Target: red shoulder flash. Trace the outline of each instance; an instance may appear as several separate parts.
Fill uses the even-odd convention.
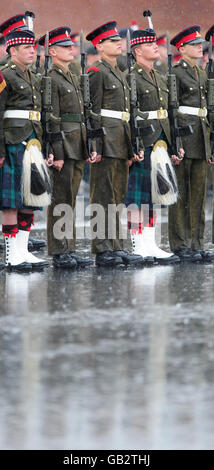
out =
[[[99,68],[95,66],[91,66],[87,71],[88,74],[91,70],[92,70],[96,72],[98,72],[100,69]]]
[[[0,72],[0,93],[3,91],[6,86],[6,82],[3,75],[1,71]]]

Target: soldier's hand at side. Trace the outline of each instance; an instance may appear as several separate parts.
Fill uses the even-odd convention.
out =
[[[214,155],[212,155],[211,159],[208,160],[208,164],[213,165],[214,165]]]
[[[1,157],[0,160],[0,168],[2,168],[5,160],[5,157]]]
[[[128,165],[130,168],[133,163],[133,159],[129,159],[128,161]]]
[[[138,155],[136,154],[134,154],[133,161],[136,162],[140,162],[144,160],[144,151],[142,150],[140,150]]]
[[[64,160],[55,160],[57,161],[53,161],[53,166],[54,166],[56,170],[60,172],[61,171],[64,164]]]
[[[96,162],[97,154],[97,152],[93,151],[92,151],[89,158],[86,160],[88,163],[92,164]]]
[[[45,160],[47,166],[50,167],[53,165],[54,161],[54,155],[53,154],[49,154],[48,160]]]
[[[183,148],[181,148],[179,149],[180,159],[178,156],[174,155],[171,156],[172,163],[175,165],[179,165],[184,157],[184,155],[185,153]]]

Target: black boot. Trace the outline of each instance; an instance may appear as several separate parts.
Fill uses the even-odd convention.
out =
[[[122,250],[117,250],[113,252],[114,254],[114,256],[122,258],[123,263],[126,265],[143,265],[144,263],[144,259],[141,255],[135,254],[131,254],[126,251]]]
[[[113,251],[106,250],[105,252],[99,253],[96,254],[96,258],[95,262],[96,266],[111,267],[113,267],[123,263],[122,258],[118,256],[115,256]]]
[[[198,253],[201,255],[202,259],[202,261],[206,262],[210,262],[214,261],[214,252],[205,250],[197,250],[197,254]]]
[[[73,258],[68,254],[58,254],[53,256],[53,265],[55,268],[68,269],[74,269],[77,267],[77,263],[75,259]]]
[[[184,248],[186,249],[183,249],[175,251],[175,254],[179,257],[182,262],[190,262],[190,263],[194,262],[198,262],[202,261],[202,257],[200,253],[189,248]]]
[[[33,251],[37,251],[41,249],[41,248],[45,248],[46,246],[46,241],[44,240],[39,239],[35,239],[31,237],[28,241],[28,250],[32,252]]]
[[[70,257],[76,261],[78,267],[86,267],[94,264],[94,261],[90,258],[85,258],[81,257],[74,252],[72,252],[71,254],[70,252]]]

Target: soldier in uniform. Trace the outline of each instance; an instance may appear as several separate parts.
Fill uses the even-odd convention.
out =
[[[132,158],[133,152],[130,138],[129,115],[130,104],[129,103],[129,88],[124,74],[119,69],[117,65],[116,60],[121,51],[121,40],[116,27],[116,22],[112,21],[105,24],[97,28],[86,36],[87,40],[91,41],[101,55],[101,59],[94,64],[88,71],[89,75],[91,100],[93,112],[100,116],[100,121],[91,120],[91,123],[94,128],[99,128],[101,123],[105,128],[106,134],[103,139],[97,139],[97,153],[96,162],[91,167],[90,191],[91,203],[97,204],[101,204],[105,212],[105,232],[103,240],[97,236],[92,242],[92,249],[96,256],[96,266],[114,266],[121,263],[130,264],[141,263],[144,259],[140,256],[130,254],[123,249],[123,240],[119,228],[119,217],[117,217],[117,223],[115,239],[109,237],[108,232],[111,223],[108,212],[110,205],[124,204],[127,187],[128,177],[128,160]]]
[[[185,153],[184,157],[176,167],[176,172],[180,197],[176,205],[169,207],[169,238],[171,249],[183,260],[213,260],[214,254],[204,250],[205,207],[206,189],[207,162],[211,161],[210,139],[209,124],[207,117],[207,101],[206,97],[207,87],[207,76],[205,71],[197,65],[197,61],[201,58],[203,53],[202,46],[203,40],[200,33],[200,26],[194,25],[177,34],[171,41],[171,44],[175,46],[182,55],[182,59],[178,63],[174,65],[173,70],[176,75],[179,107],[178,112],[178,126],[184,126],[191,124],[193,128],[193,134],[181,138]]]
[[[50,158],[52,177],[52,202],[48,209],[47,227],[48,253],[53,256],[53,263],[55,267],[64,268],[74,268],[78,266],[84,267],[93,264],[92,260],[88,258],[82,258],[75,253],[75,227],[73,237],[60,239],[55,236],[54,226],[61,216],[54,215],[55,207],[59,204],[69,204],[74,211],[75,207],[76,197],[82,177],[84,164],[84,160],[88,158],[86,143],[86,132],[84,122],[84,112],[83,101],[78,79],[69,69],[69,64],[73,57],[73,43],[70,37],[71,28],[67,27],[59,27],[49,32],[49,49],[52,60],[52,64],[49,74],[51,80],[53,115],[58,118],[58,122],[50,122],[50,131],[56,134],[64,131],[66,139],[57,141],[51,143],[51,148],[53,153]],[[45,35],[38,41],[42,46],[45,42]]]
[[[214,61],[213,63],[214,55],[214,25],[212,25],[207,32],[205,36],[206,41],[210,41],[210,37],[212,37],[212,62],[211,73],[209,74],[209,78],[214,78]],[[214,245],[214,170],[213,161],[211,162],[212,164],[211,171],[210,171],[212,183],[213,195],[213,215],[212,234],[212,242]],[[207,63],[206,70],[208,73],[208,65]]]
[[[34,220],[33,207],[24,207],[21,185],[23,170],[23,162],[25,150],[29,141],[36,138],[39,145],[42,134],[42,128],[40,120],[41,102],[40,83],[36,77],[32,75],[28,69],[33,60],[35,34],[26,28],[18,29],[11,28],[14,18],[1,25],[0,29],[8,32],[6,40],[7,53],[11,55],[11,60],[3,69],[5,85],[0,96],[0,160],[1,170],[0,206],[2,210],[2,230],[6,244],[6,268],[13,270],[23,270],[48,266],[47,262],[32,255],[27,249],[30,230]]]
[[[140,254],[145,258],[149,258],[153,257],[158,263],[165,264],[172,264],[180,261],[179,258],[172,253],[165,252],[158,247],[156,243],[155,236],[156,220],[157,216],[154,210],[151,187],[151,154],[156,144],[160,139],[165,141],[170,152],[170,144],[171,142],[169,121],[167,116],[168,100],[168,92],[166,78],[154,69],[154,63],[159,57],[158,47],[156,43],[156,35],[153,29],[147,29],[143,30],[137,30],[132,33],[131,42],[131,48],[136,60],[133,69],[135,75],[138,101],[140,111],[146,114],[148,119],[138,118],[138,127],[148,127],[149,123],[153,125],[154,131],[141,139],[140,145],[144,152],[144,156],[141,161],[134,161],[130,169],[128,188],[126,199],[126,205],[130,206],[134,203],[140,210],[133,210],[128,211],[128,226],[131,230],[131,237],[133,245],[133,251]]]
[[[0,31],[2,35],[2,38],[1,38],[4,43],[4,48],[5,52],[4,54],[0,59],[0,69],[5,66],[8,66],[11,60],[11,57],[9,53],[6,53],[6,43],[5,39],[8,33],[17,28],[20,29],[26,28],[27,23],[25,14],[19,14],[14,16],[2,24],[0,26]],[[31,236],[28,241],[28,249],[31,251],[36,251],[46,246],[46,244],[45,240],[37,239],[36,239]],[[4,247],[4,243],[0,244],[0,249]],[[32,71],[34,68],[33,64],[30,68]]]

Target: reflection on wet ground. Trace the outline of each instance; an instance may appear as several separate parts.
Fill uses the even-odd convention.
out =
[[[51,267],[43,273],[19,274],[0,273],[0,293],[1,299],[0,332],[1,355],[0,366],[0,448],[9,449],[213,449],[214,395],[214,292],[213,288],[214,264],[200,264],[138,269],[122,268],[110,270],[92,268],[74,272],[54,271]],[[87,252],[88,244],[80,249]]]

